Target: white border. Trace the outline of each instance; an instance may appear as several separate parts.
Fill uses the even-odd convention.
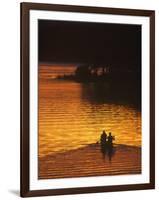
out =
[[[67,12],[47,11],[43,11],[31,10],[30,13],[30,190],[48,189],[69,188],[82,187],[101,186],[133,184],[146,183],[150,183],[149,166],[150,155],[149,142],[149,93],[150,95],[149,86],[150,81],[149,78],[149,54],[150,56],[149,47],[150,43],[149,36],[149,31],[150,27],[149,23],[149,17],[127,16],[118,15],[102,14],[91,14],[81,13]],[[142,25],[142,174],[138,175],[99,176],[97,177],[71,178],[61,179],[38,180],[38,139],[38,126],[37,122],[38,112],[38,89],[38,47],[38,19],[59,20],[91,22],[115,23],[128,24],[137,24]]]

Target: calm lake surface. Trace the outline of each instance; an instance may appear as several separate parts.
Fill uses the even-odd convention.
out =
[[[39,100],[38,104],[39,108],[38,117],[39,123],[39,149],[38,162],[39,166],[38,175],[39,179],[65,178],[72,177],[93,176],[110,175],[133,174],[141,173],[141,110],[130,100],[136,99],[136,97],[131,90],[127,92],[123,90],[118,90],[114,93],[111,93],[109,85],[105,84],[105,86],[94,83],[80,83],[73,81],[54,79],[59,75],[68,74],[72,74],[75,68],[74,66],[39,66],[39,86],[38,88]],[[115,146],[112,152],[105,152],[101,151],[100,144],[97,143],[103,130],[110,132],[115,136]]]
[[[71,81],[67,81],[44,79],[40,79],[39,82],[39,151],[39,155],[40,157],[48,155],[57,152],[62,152],[81,147],[88,144],[95,143],[99,140],[101,133],[105,128],[106,132],[112,132],[113,135],[115,135],[115,143],[120,144],[124,144],[134,146],[141,146],[141,112],[137,110],[134,106],[128,105],[123,105],[112,103],[100,103],[95,101],[91,102],[86,94],[85,87],[90,88],[91,90],[92,85],[90,84],[85,85]]]

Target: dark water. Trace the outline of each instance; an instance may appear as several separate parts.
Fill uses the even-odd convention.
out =
[[[122,145],[118,145],[114,147],[114,153],[111,158],[107,155],[109,154],[102,155],[100,145],[96,144],[92,144],[84,147],[81,147],[75,150],[70,150],[66,152],[54,154],[39,158],[39,177],[40,179],[63,178],[74,177],[95,176],[112,175],[133,174],[137,174],[141,173],[141,148],[137,147],[128,146]]]

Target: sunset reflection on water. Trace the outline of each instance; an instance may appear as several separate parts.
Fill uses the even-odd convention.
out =
[[[64,152],[72,149],[76,149],[84,146],[88,144],[95,143],[99,140],[101,133],[105,128],[106,132],[111,132],[115,137],[115,143],[120,144],[124,144],[134,146],[141,146],[141,112],[133,106],[124,104],[105,102],[100,103],[95,101],[91,102],[84,93],[85,86],[83,84],[72,81],[55,80],[54,78],[58,75],[65,74],[72,74],[75,66],[58,66],[54,67],[48,66],[39,66],[39,103],[38,101],[39,108],[38,118],[39,122],[39,157],[40,157],[59,152]]]

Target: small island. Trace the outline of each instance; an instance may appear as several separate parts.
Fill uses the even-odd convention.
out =
[[[72,80],[78,82],[85,82],[83,83],[92,82],[104,82],[113,83],[115,86],[115,82],[118,81],[116,85],[121,84],[127,82],[127,86],[128,85],[134,80],[138,83],[140,73],[138,70],[137,72],[131,69],[133,67],[129,67],[126,71],[125,68],[125,66],[121,67],[122,66],[115,66],[99,64],[80,64],[79,66],[78,64],[73,74],[67,75],[61,75],[57,76],[57,79],[62,80]]]

